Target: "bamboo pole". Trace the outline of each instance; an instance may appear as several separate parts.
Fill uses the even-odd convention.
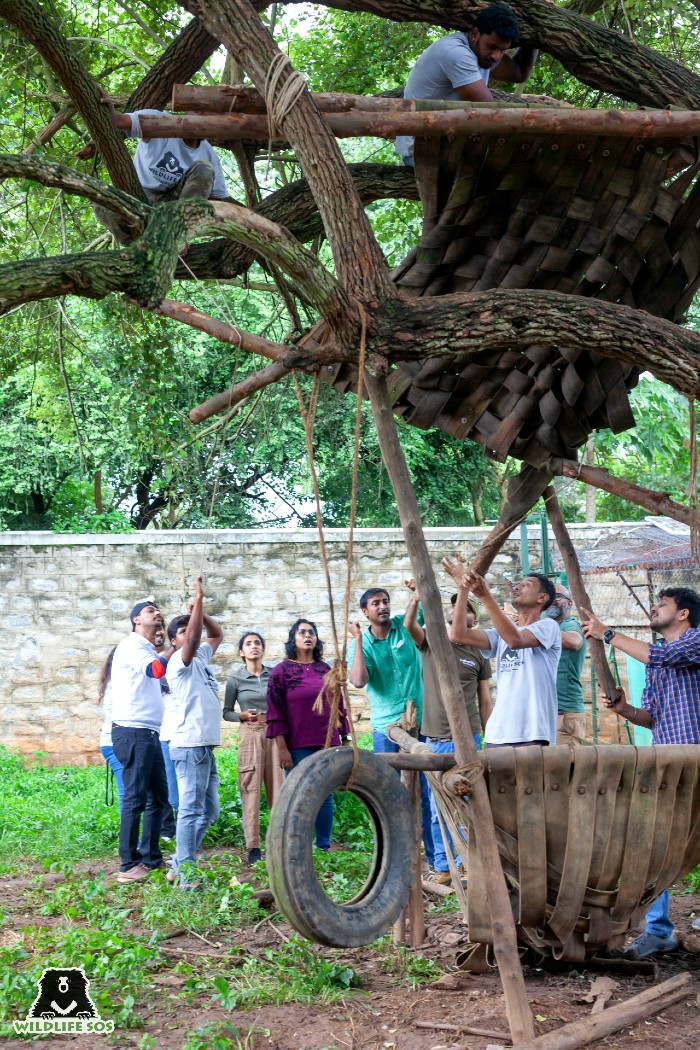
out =
[[[390,139],[400,135],[423,137],[438,137],[446,135],[515,134],[554,135],[588,135],[648,139],[658,138],[675,139],[700,134],[700,112],[584,110],[550,107],[536,108],[490,109],[470,109],[420,112],[371,112],[355,111],[323,114],[329,127],[337,138],[370,136]],[[268,116],[230,113],[203,115],[145,115],[139,118],[143,138],[202,138],[225,141],[241,138],[263,141],[269,140]],[[284,141],[283,132],[275,133],[275,140]]]
[[[570,590],[579,613],[582,608],[592,609],[592,604],[584,584],[579,562],[574,546],[565,524],[556,492],[552,486],[548,486],[544,494],[545,505],[554,534],[568,577]],[[589,642],[590,653],[596,675],[603,691],[606,695],[614,698],[620,696],[620,690],[615,681],[614,676],[605,656],[604,642],[590,637]],[[593,697],[594,705],[597,698]]]
[[[382,455],[395,495],[411,565],[428,624],[433,628],[430,639],[441,695],[452,733],[457,763],[463,765],[477,763],[477,754],[463,707],[463,700],[456,665],[447,634],[440,595],[422,527],[419,508],[394,420],[391,400],[386,381],[366,373],[364,379],[372,407]],[[484,867],[494,875],[486,885],[494,939],[494,949],[504,991],[506,1010],[513,1043],[518,1044],[534,1038],[534,1022],[528,1002],[518,951],[515,926],[508,892],[497,848],[494,825],[484,778],[477,778],[471,799],[474,827]]]
[[[691,974],[684,973],[645,990],[627,1001],[611,1007],[595,1015],[589,1014],[585,1017],[523,1044],[520,1050],[574,1050],[610,1035],[664,1009],[689,995]]]

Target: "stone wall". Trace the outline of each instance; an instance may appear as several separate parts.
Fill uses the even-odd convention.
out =
[[[222,623],[225,637],[215,660],[220,684],[238,659],[236,642],[242,629],[260,629],[267,641],[267,657],[274,662],[282,658],[287,629],[299,614],[316,620],[329,657],[333,655],[327,597],[315,530],[160,531],[122,535],[59,535],[51,533],[0,533],[0,585],[7,605],[0,648],[0,710],[3,743],[30,756],[41,752],[49,762],[81,764],[99,760],[98,738],[101,715],[97,699],[99,671],[108,652],[129,630],[128,612],[135,602],[145,597],[156,598],[167,619],[184,610],[194,576],[202,572],[207,596],[206,609]],[[391,590],[395,611],[403,611],[406,595],[402,582],[411,572],[400,530],[358,530],[355,537],[351,618],[361,618],[356,602],[362,590],[375,584]],[[613,574],[588,576],[593,604],[604,618],[631,633],[644,632],[644,615],[621,583]],[[435,564],[458,548],[469,557],[487,533],[487,529],[427,529],[426,536]],[[346,530],[328,530],[327,537],[337,621],[342,626],[347,539]],[[496,560],[489,580],[504,598],[503,574],[519,572],[521,543],[516,534]],[[589,544],[617,525],[571,526],[574,542]],[[527,534],[532,569],[541,564],[539,527],[532,526]],[[616,721],[601,711],[603,738],[616,739]],[[358,693],[354,706],[358,717],[366,714],[366,698]],[[442,572],[437,576],[446,600],[453,589]]]

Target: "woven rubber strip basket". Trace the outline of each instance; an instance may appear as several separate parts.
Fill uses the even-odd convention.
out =
[[[574,747],[564,746],[490,749],[479,754],[491,802],[498,846],[511,892],[519,938],[542,953],[574,962],[622,945],[629,931],[640,922],[651,901],[700,862],[700,745],[641,747],[607,745]],[[476,833],[470,821],[468,800],[463,809],[468,823],[468,918],[470,942],[490,944],[493,940],[486,894],[487,879],[494,876],[481,867]]]

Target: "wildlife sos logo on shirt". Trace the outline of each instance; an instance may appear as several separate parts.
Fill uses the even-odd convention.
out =
[[[114,1031],[114,1022],[100,1018],[88,991],[90,983],[82,969],[76,968],[45,969],[38,983],[38,994],[26,1018],[13,1021],[15,1032],[22,1035],[33,1034],[108,1034]]]
[[[172,152],[167,150],[159,160],[149,168],[155,178],[165,185],[170,186],[175,186],[180,182],[184,175],[184,170],[175,156]]]
[[[508,647],[505,648],[500,656],[500,665],[499,669],[501,674],[507,674],[513,672],[523,665],[523,650],[520,649],[514,650]]]

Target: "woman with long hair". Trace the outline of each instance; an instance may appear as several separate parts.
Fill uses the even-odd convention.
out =
[[[260,839],[260,810],[261,790],[264,782],[268,807],[272,807],[275,796],[283,781],[283,773],[278,760],[274,744],[266,735],[267,689],[272,667],[264,663],[265,641],[260,633],[246,630],[239,639],[238,650],[243,663],[234,669],[226,682],[223,719],[239,723],[238,744],[238,780],[248,865],[261,860]]]
[[[291,626],[286,646],[286,657],[270,674],[267,697],[267,737],[275,739],[280,767],[287,771],[324,747],[332,708],[324,695],[321,712],[314,709],[319,695],[323,695],[325,675],[330,671],[329,665],[322,660],[323,646],[314,623],[301,617]],[[330,848],[333,813],[333,795],[323,803],[315,821],[316,847],[327,852]],[[334,727],[330,742],[333,747],[347,742],[350,732],[345,710],[342,703],[339,710],[340,728]]]

